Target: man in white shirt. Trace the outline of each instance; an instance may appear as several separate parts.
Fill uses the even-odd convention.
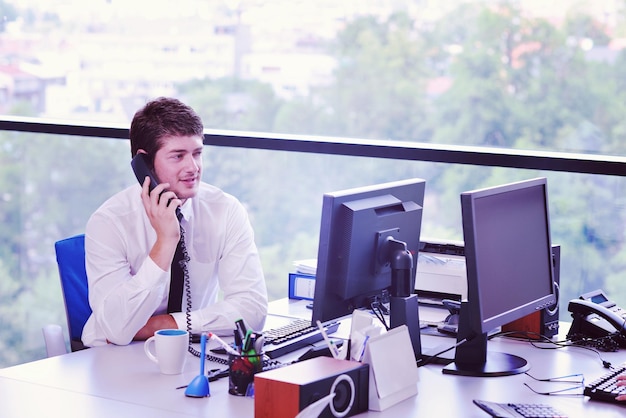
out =
[[[87,347],[110,343],[125,345],[134,340],[144,340],[153,335],[156,330],[170,328],[188,329],[193,333],[208,331],[219,333],[232,332],[238,319],[243,319],[251,329],[262,330],[267,312],[267,293],[259,255],[254,240],[254,234],[245,209],[237,199],[213,186],[202,182],[203,123],[190,107],[175,99],[159,98],[148,103],[134,115],[130,130],[131,154],[145,153],[150,167],[160,184],[150,193],[149,178],[116,194],[104,203],[89,219],[85,232],[86,262],[90,304],[93,311],[83,330],[82,341]],[[189,259],[187,263],[188,279],[183,292],[181,312],[167,312],[170,284],[170,268],[181,233],[181,225]],[[180,207],[183,218],[179,224],[175,210]]]

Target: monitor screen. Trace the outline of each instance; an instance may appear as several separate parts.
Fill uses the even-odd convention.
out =
[[[418,254],[425,186],[425,179],[410,179],[324,194],[323,199],[315,289],[312,318],[313,323],[330,321],[352,313],[354,309],[368,307],[386,292],[392,292],[392,259],[394,250],[403,246],[413,256],[410,276],[400,285],[411,293],[415,283],[415,268]]]
[[[459,345],[456,349],[455,362],[444,369],[445,373],[479,376],[507,375],[527,371],[529,366],[526,360],[509,354],[488,352],[487,347],[487,334],[497,328],[554,304],[556,300],[549,221],[547,181],[544,177],[530,180],[462,193],[461,203],[468,289],[467,301],[462,302],[458,334]]]

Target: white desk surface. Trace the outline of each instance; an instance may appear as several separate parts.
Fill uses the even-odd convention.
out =
[[[254,417],[254,399],[237,397],[228,394],[228,381],[224,378],[210,384],[211,397],[198,399],[185,397],[184,390],[175,388],[187,384],[199,373],[199,360],[189,354],[183,375],[168,376],[160,374],[156,365],[145,356],[142,343],[134,343],[127,346],[105,346],[0,369],[0,417],[30,417],[40,415],[48,417],[134,417],[141,416],[162,417]],[[572,416],[614,417],[626,415],[626,404],[622,406],[590,401],[586,397],[554,396],[536,395],[522,384],[526,383],[539,390],[556,390],[565,384],[536,382],[524,374],[512,376],[491,378],[475,378],[444,375],[439,365],[429,365],[419,368],[418,395],[381,412],[368,411],[358,417],[406,417],[410,416],[433,417],[488,417],[485,413],[471,403],[473,398],[493,401],[547,403]],[[497,338],[489,342],[490,349],[521,355],[531,363],[530,373],[539,378],[555,377],[575,373],[583,373],[587,382],[605,373],[598,355],[588,350],[573,348],[554,350],[542,350],[532,347],[529,343]],[[626,361],[626,357],[623,351],[615,353],[601,353],[602,358],[617,364]],[[268,318],[268,327],[289,319],[282,310],[280,315]],[[226,367],[208,361],[206,369]],[[303,304],[288,306],[297,313]],[[426,336],[444,342],[450,339]],[[307,310],[301,310],[299,315],[307,316]],[[283,301],[271,306],[275,309],[280,306]]]

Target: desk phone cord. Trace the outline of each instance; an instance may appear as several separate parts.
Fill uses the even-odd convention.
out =
[[[180,263],[183,272],[184,282],[184,290],[186,298],[186,307],[185,311],[186,319],[186,326],[189,336],[189,340],[188,351],[193,355],[197,357],[201,357],[201,353],[192,346],[191,320],[190,315],[192,308],[191,289],[190,284],[188,267],[189,257],[185,241],[185,232],[181,223],[180,227],[181,241],[181,249],[183,256],[179,263]],[[228,359],[205,353],[206,360],[218,363],[224,365],[228,365]],[[275,368],[283,366],[284,364],[276,360],[271,361],[267,360],[263,360],[263,365],[264,369]]]

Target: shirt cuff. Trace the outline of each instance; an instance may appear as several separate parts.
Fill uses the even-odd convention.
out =
[[[187,328],[186,317],[186,313],[182,312],[174,312],[176,313],[171,313],[169,314],[173,317],[177,324],[177,328],[186,330]]]

